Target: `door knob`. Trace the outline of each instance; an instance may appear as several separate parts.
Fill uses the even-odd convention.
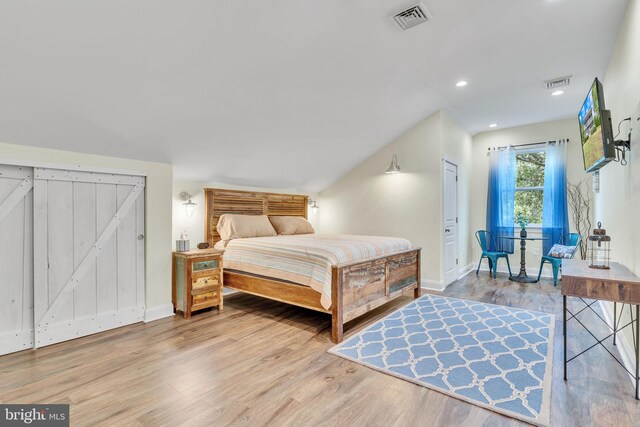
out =
[[[144,235],[142,234],[138,235],[137,238],[138,240],[142,240],[144,239]]]

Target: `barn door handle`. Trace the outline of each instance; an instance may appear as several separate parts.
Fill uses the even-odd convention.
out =
[[[142,234],[138,235],[137,238],[138,240],[142,240],[144,239],[144,235]]]

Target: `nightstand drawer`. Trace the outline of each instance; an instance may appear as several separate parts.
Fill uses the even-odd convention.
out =
[[[214,270],[219,268],[219,263],[217,259],[216,260],[212,260],[198,261],[193,263],[192,266],[192,271],[196,272],[197,271],[210,270]]]
[[[213,291],[221,293],[222,292],[222,288],[219,284],[215,286],[209,286],[201,288],[191,290],[191,295],[194,296],[206,293],[215,292]]]
[[[215,274],[211,274],[204,276],[197,277],[193,276],[192,289],[196,289],[213,286],[216,286],[220,284],[219,273],[216,272]]]
[[[212,291],[196,295],[193,295],[193,308],[191,309],[196,309],[218,305],[220,301],[220,293],[217,289],[216,291]]]

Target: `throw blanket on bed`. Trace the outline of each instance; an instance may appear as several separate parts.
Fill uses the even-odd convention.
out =
[[[298,235],[235,239],[230,241],[226,247],[223,259],[224,268],[285,280],[308,286],[321,294],[320,303],[326,309],[331,308],[331,266],[363,260],[370,258],[388,255],[413,248],[411,242],[401,238],[347,235],[326,235],[306,234]]]

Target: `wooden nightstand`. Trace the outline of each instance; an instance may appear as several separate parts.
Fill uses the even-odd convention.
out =
[[[172,298],[175,311],[181,311],[185,318],[190,318],[192,312],[206,308],[217,306],[219,310],[223,310],[223,278],[222,261],[223,251],[215,249],[206,249],[173,253],[173,275]]]

